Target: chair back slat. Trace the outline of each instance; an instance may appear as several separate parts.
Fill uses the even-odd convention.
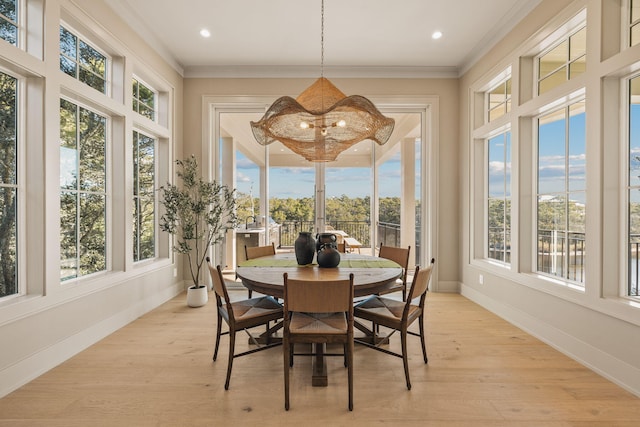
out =
[[[245,251],[246,259],[248,260],[265,256],[274,255],[276,254],[274,242],[271,245],[252,247],[245,246]]]
[[[313,313],[346,312],[351,310],[353,299],[353,274],[351,274],[349,279],[328,281],[321,282],[304,280],[289,279],[285,272],[284,278],[285,310],[290,311]]]
[[[390,246],[380,245],[379,257],[391,260],[399,264],[402,268],[402,274],[401,278],[403,283],[406,283],[407,273],[409,262],[411,245],[406,248]]]
[[[427,292],[434,264],[434,260],[432,259],[431,263],[428,267],[421,269],[417,265],[414,275],[413,279],[407,300],[407,304],[409,304],[411,300],[420,296],[421,296]]]

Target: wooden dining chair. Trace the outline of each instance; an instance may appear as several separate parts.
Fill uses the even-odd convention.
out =
[[[216,362],[221,335],[229,335],[230,339],[227,372],[225,384],[225,390],[229,389],[230,377],[234,358],[250,354],[280,345],[281,342],[270,342],[269,338],[280,326],[276,325],[269,330],[269,322],[283,318],[283,307],[273,298],[269,296],[231,302],[220,265],[215,268],[209,263],[211,259],[207,258],[208,266],[212,280],[217,304],[217,327],[215,348],[212,361]],[[235,347],[236,331],[245,330],[256,348],[236,354]],[[260,345],[248,330],[260,325],[266,325],[267,329],[266,333],[267,341],[266,345]],[[222,318],[228,324],[228,331],[222,333]]]
[[[420,336],[424,363],[429,363],[426,351],[424,329],[424,310],[426,295],[434,265],[435,259],[432,259],[428,268],[420,269],[417,265],[407,300],[403,302],[397,300],[376,295],[372,296],[358,304],[354,308],[354,314],[356,318],[372,321],[372,343],[356,339],[356,342],[385,353],[402,358],[403,360],[407,388],[411,390],[407,352],[407,335]],[[388,338],[399,330],[401,337],[401,354],[379,347],[383,343],[388,342]],[[377,336],[378,325],[392,329],[391,333],[379,340]],[[419,324],[419,334],[408,330],[409,326],[418,319]],[[418,297],[419,299],[416,305],[411,302]]]
[[[317,345],[333,343],[343,343],[343,349],[344,363],[348,370],[348,409],[353,411],[353,349],[354,343],[353,328],[354,322],[353,313],[354,275],[350,274],[349,279],[324,281],[300,280],[289,279],[287,273],[284,273],[284,322],[283,345],[285,400],[285,409],[289,411],[289,371],[293,365],[294,349],[294,343],[311,343]]]
[[[379,257],[391,260],[399,264],[402,268],[402,272],[400,278],[389,288],[379,293],[381,295],[399,291],[401,291],[403,301],[406,301],[407,284],[407,274],[409,262],[411,246],[406,248],[390,246],[386,246],[381,244],[379,252]]]
[[[342,243],[337,243],[337,248],[338,252],[342,253],[346,253],[346,245],[343,241]]]
[[[245,255],[247,260],[253,259],[265,256],[274,255],[276,254],[275,245],[273,242],[269,245],[251,247],[245,246]],[[252,290],[248,289],[248,297],[252,299]]]

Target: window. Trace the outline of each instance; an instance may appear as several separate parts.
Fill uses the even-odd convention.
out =
[[[541,55],[537,60],[538,68],[538,94],[542,94],[585,72],[586,68],[586,27],[583,27],[566,38],[552,48]]]
[[[585,102],[581,101],[547,114],[538,119],[537,235],[537,271],[579,283],[584,283],[585,238],[586,168]]]
[[[640,42],[640,0],[630,0],[629,3],[630,10],[629,17],[629,42],[630,46],[634,46]]]
[[[17,45],[18,33],[18,7],[17,0],[2,0],[0,3],[0,37],[13,45]]]
[[[488,258],[510,263],[511,243],[511,170],[510,155],[511,151],[511,136],[510,131],[488,139],[488,161],[487,170],[488,174],[487,195],[488,229]]]
[[[107,89],[106,80],[107,58],[87,43],[62,26],[60,26],[60,70],[101,92],[106,93]]]
[[[511,77],[494,88],[487,92],[487,101],[488,121],[490,122],[510,112],[511,108]]]
[[[639,281],[640,265],[639,267],[638,258],[640,246],[640,75],[629,80],[629,138],[628,155],[629,159],[628,192],[628,269],[627,292],[627,296],[640,296]]]
[[[155,92],[145,85],[134,78],[133,81],[133,110],[142,115],[152,120],[155,120]]]
[[[65,280],[90,274],[106,269],[106,118],[62,98],[60,105],[60,225],[61,279]]]
[[[134,243],[133,254],[135,262],[155,257],[155,139],[135,131],[133,131],[133,174],[134,188],[133,201],[134,209],[133,213]]]
[[[18,293],[17,270],[17,191],[17,98],[17,79],[8,75],[0,72],[0,298]]]

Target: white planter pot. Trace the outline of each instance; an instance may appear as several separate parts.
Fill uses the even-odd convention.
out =
[[[208,290],[207,286],[203,286],[196,288],[192,286],[188,288],[187,295],[187,305],[190,307],[200,307],[205,305],[208,301]]]

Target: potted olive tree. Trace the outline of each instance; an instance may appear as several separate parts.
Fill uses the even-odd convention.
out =
[[[214,181],[207,181],[202,178],[199,172],[197,161],[193,155],[184,160],[176,160],[178,178],[181,182],[180,186],[169,183],[159,188],[162,196],[161,202],[166,210],[159,220],[160,229],[175,236],[173,251],[187,256],[192,282],[187,292],[187,304],[192,307],[203,306],[208,300],[208,287],[200,282],[202,270],[209,247],[222,241],[227,231],[236,227],[237,222],[235,198],[235,190]]]

